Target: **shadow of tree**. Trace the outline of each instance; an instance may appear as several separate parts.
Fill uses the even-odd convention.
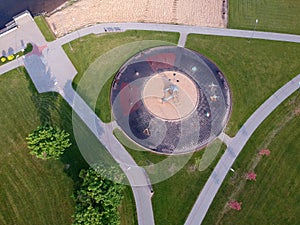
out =
[[[18,68],[23,71],[28,82],[28,89],[31,93],[31,99],[37,111],[37,116],[39,116],[40,121],[41,125],[47,123],[60,128],[64,130],[71,135],[69,137],[72,144],[65,152],[62,156],[60,160],[64,165],[64,171],[74,182],[75,189],[77,187],[80,181],[79,174],[80,170],[89,168],[87,163],[86,163],[79,150],[74,137],[72,123],[72,109],[69,105],[59,94],[55,92],[39,93],[38,92],[32,80],[25,67]]]
[[[77,185],[79,180],[78,175],[81,169],[85,169],[94,164],[101,163],[105,166],[109,166],[113,165],[118,166],[115,161],[107,150],[98,139],[76,112],[72,110],[69,104],[64,100],[60,106],[60,115],[62,124],[60,124],[67,132],[71,134],[70,137],[73,144],[70,150],[65,152],[61,159],[67,166],[65,170],[67,174],[71,176],[75,182],[75,185]],[[69,100],[71,104],[80,104],[76,106],[78,111],[82,107],[82,110],[88,114],[89,111],[84,110],[84,106],[80,106],[81,103],[76,101],[73,103],[74,97],[75,92],[72,87],[72,81],[68,81],[65,85],[63,89],[66,96],[65,97]],[[102,127],[98,126],[97,121],[89,121],[94,122],[97,130],[97,135],[101,136],[104,132]]]
[[[37,109],[41,124],[50,124],[53,122],[51,118],[51,110],[54,110],[56,106],[55,103],[57,100],[57,95],[50,92],[46,94],[40,94],[34,84],[35,83],[39,83],[40,86],[46,89],[50,89],[53,85],[55,81],[53,77],[51,77],[51,73],[50,69],[46,67],[45,63],[43,61],[43,56],[39,57],[35,55],[27,55],[24,60],[26,68],[30,70],[26,73],[26,80],[30,80],[28,88],[32,94],[31,99]],[[31,81],[35,78],[35,82]],[[31,73],[31,76],[28,74]]]
[[[28,90],[30,90],[31,94],[32,94],[31,99],[34,104],[36,109],[38,112],[38,114],[41,124],[52,124],[51,114],[50,111],[55,109],[56,106],[55,103],[57,100],[57,94],[52,93],[50,92],[46,94],[44,93],[40,94],[37,90],[24,66],[23,68],[26,78],[29,82],[28,83]]]
[[[63,129],[71,135],[69,137],[72,144],[68,150],[62,155],[61,160],[65,165],[64,172],[70,177],[71,177],[74,182],[74,188],[77,189],[81,182],[81,178],[79,178],[79,174],[82,169],[88,169],[89,165],[83,157],[81,153],[77,144],[76,139],[74,134],[73,119],[72,117],[74,112],[71,107],[64,98],[57,93],[54,93],[58,96],[59,102],[57,110],[60,119],[57,125]],[[78,116],[75,115],[75,118],[79,125],[79,128],[85,130],[86,128],[85,124],[81,120]],[[72,81],[68,81],[65,85],[64,90],[66,86],[71,85]]]

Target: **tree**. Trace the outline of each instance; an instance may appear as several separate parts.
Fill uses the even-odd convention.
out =
[[[69,134],[63,130],[53,127],[47,124],[48,125],[39,126],[26,138],[28,146],[30,150],[30,154],[34,155],[38,158],[45,159],[53,158],[55,159],[59,159],[60,155],[62,155],[67,148],[71,146],[70,139],[68,138]]]
[[[100,225],[105,224],[116,225],[120,224],[120,218],[118,212],[118,208],[121,203],[123,197],[122,193],[124,188],[124,186],[105,178],[109,174],[116,174],[120,182],[124,177],[116,168],[112,168],[107,169],[100,166],[96,166],[96,167],[81,171],[79,177],[83,179],[82,183],[79,189],[74,193],[73,197],[76,202],[74,218],[74,225]]]

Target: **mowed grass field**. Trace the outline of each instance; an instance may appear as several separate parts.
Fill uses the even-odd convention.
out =
[[[58,94],[54,93],[38,94],[33,84],[24,68],[18,68],[0,76],[0,147],[0,224],[7,225],[17,224],[18,225],[26,225],[30,224],[35,225],[71,224],[74,210],[74,203],[71,197],[74,189],[80,182],[78,176],[81,169],[89,167],[82,157],[75,140],[73,132],[73,122],[76,121],[76,129],[80,129],[80,133],[87,142],[87,146],[90,150],[94,149],[103,151],[103,158],[107,161],[112,160],[109,155],[98,141],[80,119],[75,115],[72,122],[72,112],[69,106]],[[30,155],[25,139],[29,133],[33,131],[36,127],[46,121],[50,122],[55,125],[67,131],[70,135],[72,145],[64,154],[60,160],[40,160]],[[132,225],[135,220],[135,206],[131,188],[127,187],[124,192],[124,199],[120,208],[120,212],[122,220],[121,225]]]
[[[167,224],[174,225],[183,225],[200,192],[207,180],[216,164],[223,153],[226,147],[220,143],[217,139],[211,146],[210,150],[204,149],[191,155],[189,160],[184,165],[180,171],[173,176],[159,183],[153,185],[154,194],[152,200],[154,216],[156,225],[163,225]],[[119,130],[115,130],[114,134],[136,161],[139,166],[147,166],[167,160],[168,156],[153,153],[142,149],[131,141]],[[209,151],[216,157],[213,157],[210,165],[203,171],[199,171],[195,160],[204,157],[205,151]],[[167,164],[168,166],[164,169],[169,170],[177,164]],[[146,168],[151,179],[152,178],[151,171]],[[175,156],[180,158],[183,156]]]
[[[237,175],[229,174],[222,185],[213,202],[203,223],[208,225],[215,224],[279,224],[286,225],[299,223],[300,199],[300,163],[300,138],[300,92],[297,91],[274,111],[262,124],[255,132],[248,142],[233,166],[236,171]],[[234,199],[242,202],[242,211],[227,210],[225,206],[227,201]],[[248,181],[245,183],[244,174],[250,170],[253,170],[254,163],[258,163],[254,170],[257,175],[256,181]],[[261,148],[266,148],[270,149],[271,153],[269,157],[264,156],[257,162],[257,153]]]
[[[297,74],[300,70],[300,66],[298,62],[300,50],[299,44],[258,40],[253,40],[249,43],[247,39],[224,37],[218,37],[202,35],[189,35],[186,46],[203,54],[215,62],[224,73],[228,80],[233,94],[233,110],[230,122],[226,129],[226,133],[233,136],[254,111],[274,92]],[[156,224],[183,224],[201,189],[211,172],[214,165],[202,173],[193,172],[189,169],[195,161],[193,157],[188,163],[179,173],[164,182],[154,185],[153,205]],[[138,32],[128,32],[120,34],[96,36],[93,35],[85,37],[87,39],[71,41],[72,51],[68,44],[63,47],[74,63],[79,63],[77,67],[80,74],[83,74],[85,69],[92,63],[93,58],[89,54],[96,56],[103,54],[101,46],[104,44],[103,48],[110,43],[110,37],[116,37],[113,41],[114,45],[120,45],[124,40],[136,40],[136,36]],[[131,151],[131,148],[127,148],[139,165],[148,165],[163,160],[165,156],[160,156],[147,152]],[[99,98],[102,102],[101,109],[105,108],[106,113],[100,117],[105,121],[109,121],[110,116],[109,107],[109,97],[111,80],[105,79],[106,82]],[[75,80],[75,87],[81,77],[80,75]],[[107,51],[116,46],[112,46],[105,51]],[[198,158],[204,152],[199,152]],[[129,35],[126,38],[122,35]],[[178,39],[174,38],[173,42]],[[89,50],[94,46],[93,50]]]
[[[233,136],[254,111],[273,93],[288,81],[299,73],[300,69],[300,65],[298,61],[300,57],[300,44],[282,42],[259,40],[252,39],[250,43],[246,39],[239,38],[198,35],[192,34],[188,36],[186,47],[197,51],[203,54],[215,62],[225,75],[229,82],[233,95],[233,109],[231,118],[229,124],[226,129],[226,133]],[[80,79],[91,63],[98,57],[113,48],[129,42],[140,40],[159,39],[172,43],[176,43],[178,39],[178,33],[172,33],[152,32],[144,31],[130,31],[123,33],[99,35],[91,35],[75,40],[71,43],[72,51],[67,43],[64,48],[70,58],[78,71],[78,75],[75,77],[74,86],[78,84]],[[96,112],[105,123],[111,121],[110,102],[110,88],[114,73],[111,75],[99,73],[99,79],[103,79],[105,83],[103,87],[96,88],[95,90],[100,92],[97,101]],[[91,88],[84,88],[89,92]],[[116,66],[115,71],[119,70]]]
[[[34,17],[34,20],[37,25],[42,33],[46,40],[47,41],[52,41],[56,39],[55,36],[49,27],[49,26],[44,17],[45,16],[38,16]]]
[[[70,59],[76,68],[78,72],[73,81],[73,85],[79,93],[87,102],[91,107],[91,102],[97,101],[95,112],[98,114],[102,121],[107,122],[111,122],[110,101],[110,87],[113,79],[113,75],[118,71],[122,64],[126,62],[129,58],[141,51],[148,48],[161,45],[169,45],[176,44],[179,37],[179,33],[173,33],[149,31],[127,31],[120,33],[114,33],[99,35],[89,35],[73,41],[63,46],[64,49]],[[101,56],[113,49],[122,46],[121,50],[117,50],[113,53],[102,59],[102,62],[97,65],[99,67],[96,79],[105,81],[105,85],[92,85],[98,82],[91,81],[87,88],[82,86],[85,84],[80,83],[81,87],[78,87],[80,80],[91,64]],[[99,99],[93,100],[92,99],[99,96]]]
[[[256,18],[259,21],[256,28],[258,30],[278,32],[285,33],[300,34],[299,11],[300,13],[300,2],[297,0],[229,0],[229,28],[242,29],[247,29],[252,30],[254,29]]]
[[[164,41],[176,44],[179,38],[179,33],[175,33],[152,31],[137,31],[133,30],[129,31],[117,33],[108,33],[97,35],[92,34],[82,37],[64,45],[63,48],[70,59],[76,68],[78,72],[73,81],[74,88],[78,84],[84,73],[88,69],[89,65],[93,62],[100,56],[114,48],[123,45],[133,42],[151,40],[155,40]],[[127,59],[132,55],[126,55]],[[117,70],[120,68],[116,68]]]
[[[259,40],[253,40],[249,43],[247,39],[239,38],[199,35],[190,34],[187,39],[186,47],[197,51],[203,54],[213,61],[220,69],[224,74],[228,81],[232,92],[232,99],[233,103],[232,114],[229,123],[226,128],[225,132],[233,137],[241,127],[256,109],[270,96],[278,89],[295,76],[300,73],[300,44],[296,43],[290,43],[273,41]]]
[[[0,178],[1,182],[0,187],[0,224],[6,225],[19,224],[17,225],[38,224],[71,224],[72,220],[71,216],[74,209],[74,203],[70,197],[73,191],[73,187],[74,183],[71,176],[64,172],[65,163],[61,161],[48,160],[48,161],[39,160],[29,154],[25,140],[26,136],[41,124],[40,118],[51,118],[53,123],[65,128],[62,115],[70,113],[70,109],[65,105],[61,104],[61,100],[56,94],[49,94],[37,95],[28,76],[22,68],[20,68],[0,76],[0,144]],[[75,151],[74,146],[69,150],[69,155],[77,155],[71,152]],[[71,165],[80,164],[77,157]],[[37,104],[41,107],[37,109]]]

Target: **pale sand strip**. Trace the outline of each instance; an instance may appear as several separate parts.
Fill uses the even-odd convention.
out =
[[[143,22],[166,23],[176,23],[180,24],[204,26],[215,27],[226,27],[226,23],[224,19],[222,19],[222,6],[223,0],[128,0],[124,1],[116,0],[81,0],[57,12],[46,18],[52,29],[57,36],[60,36],[76,29],[96,23],[115,22]]]

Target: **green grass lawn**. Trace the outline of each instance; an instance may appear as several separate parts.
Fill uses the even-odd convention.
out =
[[[300,66],[298,62],[300,54],[300,44],[257,40],[252,40],[250,44],[246,39],[226,37],[219,37],[200,35],[188,35],[187,47],[196,50],[205,55],[215,62],[224,73],[228,80],[233,94],[233,110],[230,122],[226,129],[227,133],[233,136],[254,111],[274,92],[297,74],[300,70]],[[191,159],[183,169],[174,176],[163,182],[154,185],[155,194],[153,198],[153,205],[156,224],[183,224],[199,193],[206,181],[217,161],[215,161],[208,169],[203,172],[193,171],[190,169],[195,162],[195,158],[202,156],[203,152],[200,151]],[[79,73],[72,84],[76,87],[79,83],[80,79],[84,79],[84,73],[97,57],[115,47],[133,41],[153,38],[153,34],[147,36],[148,32],[140,31],[132,31],[123,33],[103,35],[98,36],[92,35],[74,41],[64,46],[65,50],[75,65]],[[100,63],[101,67],[105,72],[101,74],[96,78],[103,81],[103,88],[99,95],[91,96],[97,98],[98,104],[96,110],[99,110],[100,118],[106,122],[110,121],[109,94],[110,93],[111,75],[115,73],[119,67],[132,53],[127,55],[121,61],[116,62],[109,57],[103,61],[108,64]],[[130,146],[126,148],[139,165],[147,165],[158,162],[166,158],[165,156],[154,154],[149,152],[132,150]],[[176,43],[179,34],[172,34],[170,37],[163,33],[157,32],[157,39],[163,38],[165,40]],[[114,134],[124,142],[125,137],[116,130]],[[96,80],[92,80],[91,85],[91,89],[96,88]],[[109,71],[107,67],[112,67],[109,61],[113,61],[113,70]],[[98,66],[95,72],[100,71]],[[101,111],[103,108],[105,112]],[[217,156],[220,157],[221,153]]]
[[[224,74],[228,81],[232,92],[233,106],[232,114],[228,125],[226,131],[230,136],[234,136],[239,129],[257,108],[270,96],[278,89],[300,72],[300,66],[299,62],[300,54],[300,44],[261,40],[253,40],[249,43],[247,39],[239,38],[200,35],[192,34],[188,36],[186,47],[197,51],[203,54],[215,62]]]
[[[146,150],[140,146],[130,140],[121,130],[115,128],[114,133],[114,134],[117,138],[123,145],[126,149],[132,156],[137,164],[140,166],[147,166],[153,163],[154,164],[158,163],[163,160],[167,158],[167,156],[166,155],[158,154]]]
[[[173,44],[177,43],[179,37],[179,33],[173,33],[149,31],[126,31],[126,32],[110,34],[96,35],[89,35],[73,41],[63,46],[65,51],[78,71],[78,73],[73,81],[73,85],[90,106],[93,107],[91,102],[97,102],[95,109],[96,112],[104,122],[111,122],[110,102],[109,98],[110,94],[110,87],[113,77],[123,63],[127,61],[132,56],[144,49],[156,46]],[[94,65],[89,68],[92,63]],[[118,50],[114,48],[119,47]],[[87,80],[82,79],[83,77]]]
[[[203,224],[285,224],[283,225],[299,223],[300,199],[300,168],[299,164],[300,156],[299,152],[300,140],[299,138],[300,134],[300,93],[297,91],[274,111],[262,124],[255,132],[246,145],[237,160],[233,166],[238,175],[235,177],[231,178],[232,174],[227,176],[209,210]],[[262,148],[266,148],[270,149],[271,153],[269,157],[263,157],[254,170],[257,174],[257,178],[256,182],[247,181],[244,186],[237,192],[237,188],[244,180],[243,175],[252,167],[258,152]],[[242,202],[242,211],[237,211],[229,210],[224,212],[224,206],[233,194],[235,199]]]
[[[194,168],[197,159],[202,157],[207,149],[194,153],[181,170],[173,176],[168,179],[153,185],[154,195],[152,199],[154,216],[155,218],[155,224],[160,225],[170,224],[171,225],[183,225],[196,200],[198,195],[212,171],[218,160],[226,148],[219,141],[215,141],[215,147],[209,150],[215,151],[216,157],[211,164],[206,170],[200,172],[199,170]],[[119,130],[115,130],[114,134],[136,161],[138,165],[145,166],[158,163],[168,158],[167,156],[158,154],[143,150],[143,149],[132,142]],[[151,179],[152,177],[151,170],[146,169]],[[180,158],[181,156],[175,156]],[[170,169],[172,165],[168,167]]]
[[[203,157],[205,150],[195,153],[192,157],[188,162],[180,171],[170,178],[160,183],[153,185],[154,193],[155,193],[152,200],[155,220],[155,225],[163,225],[167,224],[178,225],[183,225],[190,212],[200,192],[214,168],[222,154],[225,149],[225,146],[222,146],[216,158],[210,166],[205,170],[201,172],[200,171],[191,169],[195,164],[196,157],[197,158]]]
[[[300,5],[298,0],[233,0],[229,0],[229,28],[248,29],[253,30],[254,28],[256,19],[260,20],[259,21],[257,26],[257,30],[271,31],[278,32],[287,33],[300,34],[300,25],[298,16],[300,11]]]
[[[124,191],[124,198],[120,207],[119,210],[121,218],[121,224],[119,225],[138,225],[137,216],[136,212],[135,201],[132,190],[130,186],[126,186],[125,190]]]
[[[87,142],[88,149],[102,150],[103,158],[108,162],[111,158],[96,138],[75,114],[73,122],[72,119],[72,112],[70,107],[59,95],[54,93],[38,94],[33,84],[24,68],[18,68],[0,76],[0,117],[1,121],[0,126],[0,178],[1,182],[0,189],[0,224],[7,225],[16,224],[20,225],[37,224],[61,224],[72,224],[72,215],[74,211],[74,203],[71,197],[74,189],[80,182],[78,176],[80,169],[88,167],[77,147],[73,132],[73,125],[76,120],[76,130],[80,129],[80,133]],[[64,154],[61,160],[40,160],[29,154],[25,138],[30,133],[39,125],[47,121],[67,131],[70,135],[72,145]],[[135,208],[131,188],[126,188],[124,192],[124,199],[120,208],[120,212],[122,220],[122,225],[130,225],[133,217],[135,219]]]
[[[44,17],[45,16],[38,16],[34,17],[34,20],[37,25],[39,28],[44,37],[45,37],[46,41],[54,41],[56,39],[55,36],[49,26]]]
[[[36,95],[36,92],[23,69],[20,68],[0,76],[0,116],[1,120],[0,127],[0,178],[1,182],[0,189],[0,224],[16,224],[20,225],[24,224],[70,224],[72,221],[71,217],[74,208],[74,204],[70,197],[73,191],[73,187],[74,183],[71,176],[68,176],[64,171],[65,163],[69,162],[71,166],[70,169],[75,165],[81,164],[79,157],[76,157],[75,146],[68,150],[67,155],[74,157],[74,162],[70,163],[66,156],[65,162],[51,160],[45,161],[37,159],[29,154],[25,140],[25,137],[37,127],[41,123],[40,119],[45,117],[49,118],[49,112],[54,123],[58,125],[62,125],[63,121],[59,116],[70,113],[70,109],[65,105],[61,105],[61,100],[57,95],[51,94]],[[52,109],[42,107],[51,104]],[[36,107],[39,103],[40,109]],[[44,115],[39,114],[43,111]]]

